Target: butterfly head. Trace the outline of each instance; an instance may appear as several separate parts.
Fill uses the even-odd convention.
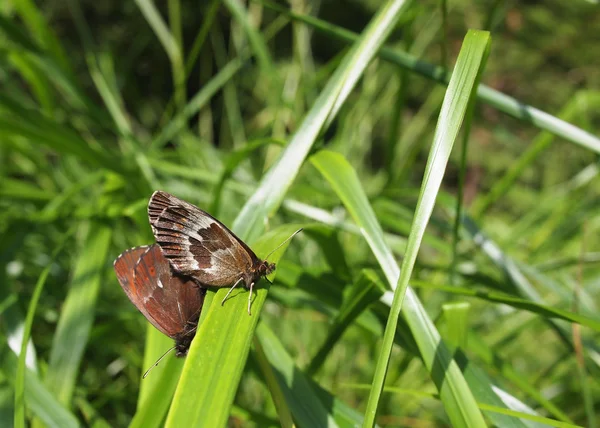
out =
[[[175,355],[178,357],[183,357],[187,355],[193,336],[191,337],[183,335],[181,337],[177,337],[175,340]]]
[[[260,277],[268,275],[274,271],[275,271],[276,267],[275,263],[270,263],[266,261],[262,261],[259,266],[258,269],[258,273]]]

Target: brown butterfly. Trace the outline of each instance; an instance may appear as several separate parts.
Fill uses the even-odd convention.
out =
[[[204,211],[172,195],[162,191],[157,191],[151,196],[148,207],[149,220],[156,240],[166,258],[177,272],[192,277],[203,285],[214,287],[231,287],[222,304],[237,285],[241,283],[250,291],[248,299],[248,314],[251,314],[250,308],[253,288],[260,278],[269,274],[275,270],[275,264],[259,259],[249,247],[222,223]],[[298,231],[283,242],[285,243],[295,235]]]
[[[160,331],[175,340],[175,346],[168,351],[175,349],[177,357],[181,357],[186,355],[196,332],[197,324],[204,300],[206,289],[200,286],[193,280],[174,273],[169,263],[162,254],[159,246],[155,244],[151,246],[137,247],[127,250],[117,257],[114,263],[114,267],[119,283],[130,300],[152,325]]]

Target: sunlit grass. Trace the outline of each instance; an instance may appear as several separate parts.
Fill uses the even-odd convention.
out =
[[[529,63],[510,56],[519,16],[532,19],[531,5],[477,11],[449,2],[447,38],[442,49],[439,10],[416,2],[390,1],[376,7],[365,1],[359,14],[349,5],[335,11],[342,16],[361,16],[362,26],[332,19],[324,2],[317,21],[303,2],[294,2],[291,10],[265,2],[209,2],[197,11],[175,0],[166,4],[140,0],[128,8],[114,4],[111,16],[124,19],[108,31],[89,4],[72,1],[64,11],[48,10],[21,0],[0,14],[0,250],[0,322],[4,346],[0,349],[0,426],[77,426],[164,426],[238,424],[244,426],[354,426],[374,421],[383,426],[478,425],[527,426],[525,419],[555,426],[595,426],[599,402],[599,332],[598,163],[598,97],[588,65],[571,57],[573,74],[549,64],[533,74]],[[172,343],[149,325],[123,295],[112,270],[112,260],[126,248],[152,242],[146,211],[148,196],[158,188],[176,194],[219,217],[263,256],[301,225],[306,229],[271,260],[278,263],[273,286],[261,281],[250,318],[245,310],[246,292],[239,289],[224,307],[209,303],[223,294],[209,293],[195,342],[186,360],[167,358],[142,382],[141,375]],[[466,77],[470,85],[483,72],[469,127],[462,216],[456,218],[460,153],[452,148],[472,89],[436,86]],[[459,47],[472,48],[466,29],[478,21],[489,23],[492,33],[488,65],[455,68]],[[582,5],[561,15],[557,41],[575,37],[562,26],[582,29],[581,18],[596,13]],[[558,54],[532,35],[528,52],[538,60]],[[426,170],[426,159],[446,136],[444,161]],[[413,270],[398,283],[407,296],[391,304],[401,265]],[[572,49],[589,50],[583,34]],[[455,97],[452,109],[442,109],[442,99]],[[447,54],[449,70],[434,66]],[[553,91],[541,91],[542,80]]]

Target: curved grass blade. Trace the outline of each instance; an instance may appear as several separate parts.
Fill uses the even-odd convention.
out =
[[[386,375],[401,308],[423,236],[431,215],[453,145],[473,96],[489,51],[489,33],[470,30],[466,36],[455,66],[441,110],[432,146],[428,160],[411,230],[408,241],[384,336],[382,348],[376,368],[367,410],[365,423],[373,423]],[[449,417],[455,426],[484,426],[483,417],[475,405],[475,400],[457,365],[452,371],[452,358],[442,342],[431,337],[427,339],[413,331],[414,336],[420,349],[426,365],[431,372],[438,388]],[[436,378],[436,359],[448,373]],[[428,355],[424,352],[424,347],[432,345],[437,341],[435,355]]]
[[[504,403],[495,392],[497,388],[492,386],[493,382],[481,368],[471,361],[463,358],[464,363],[461,367],[463,371],[464,377],[479,402],[483,402],[500,407],[505,406],[515,411],[519,408],[513,406],[518,400],[505,391],[501,391],[503,396],[512,398]],[[358,235],[361,231],[355,224],[341,221],[335,216],[327,211],[287,199],[283,205],[289,210],[309,218]],[[552,414],[558,418],[567,422],[570,421],[559,410],[537,392],[527,388],[529,384],[525,382],[518,383],[523,378],[519,373],[505,371],[511,368],[509,363],[500,368],[495,368],[502,372],[504,377],[508,378],[521,390],[525,391]],[[525,426],[516,419],[504,416],[498,413],[486,413],[496,426],[521,428]],[[478,356],[492,366],[493,355],[491,351],[483,356],[482,351],[478,350]],[[381,333],[371,325],[362,325],[366,330],[380,338]],[[393,300],[390,292],[386,292],[381,301],[389,306]],[[393,273],[399,267],[381,265],[387,273]],[[407,299],[417,300],[410,287],[407,291]],[[473,349],[472,345],[474,341],[472,336],[469,340],[469,350]],[[384,234],[386,242],[390,241],[390,234]],[[367,234],[375,232],[363,228]],[[356,188],[356,192],[360,192],[360,188]],[[339,169],[339,164],[334,166]],[[280,277],[283,272],[279,271]],[[407,303],[404,309],[408,308]],[[449,203],[449,207],[454,205]],[[372,241],[377,240],[372,237]],[[383,259],[379,259],[380,264]],[[289,290],[286,295],[290,294]]]
[[[66,404],[70,403],[75,386],[75,382],[94,318],[94,311],[107,258],[112,229],[109,225],[95,222],[83,223],[83,227],[88,229],[85,241],[75,266],[69,292],[62,309],[53,341],[46,378],[46,383],[60,402]]]
[[[514,410],[519,410],[513,404],[519,400],[511,396],[504,390],[501,395],[512,398],[504,403],[494,391],[497,390],[492,381],[487,375],[485,371],[480,368],[472,361],[463,358],[464,363],[461,367],[463,371],[464,377],[479,402],[483,402],[501,407],[506,406]],[[309,218],[355,234],[360,234],[359,227],[352,223],[340,221],[337,217],[327,211],[291,200],[286,200],[284,206],[291,211]],[[569,421],[557,408],[535,391],[527,389],[528,383],[524,382],[519,383],[522,375],[512,372],[505,372],[511,366],[507,364],[502,368],[496,368],[502,372],[504,377],[509,378],[520,390],[524,390],[552,414],[558,418],[567,422]],[[496,426],[521,428],[525,426],[516,419],[504,416],[497,413],[486,413]],[[362,325],[366,330],[380,338],[381,333],[371,325]],[[386,292],[381,301],[389,306],[393,300],[390,292]],[[488,364],[493,365],[493,356],[491,352],[482,357],[479,351],[479,358],[483,358]],[[386,272],[391,273],[398,270],[397,266],[382,266]],[[407,291],[407,299],[417,300],[410,287]],[[390,234],[384,234],[386,243],[390,241]],[[469,343],[471,351],[474,339],[470,337]],[[363,228],[367,234],[375,232]],[[278,275],[282,276],[281,269]],[[334,166],[339,169],[339,164]],[[404,310],[408,308],[406,303]],[[455,205],[451,203],[448,207]],[[372,237],[372,241],[377,240]],[[379,259],[380,264],[383,259]],[[285,280],[285,276],[280,279]],[[359,192],[360,188],[355,189]],[[290,294],[289,290],[286,295]]]
[[[518,100],[482,84],[477,88],[477,97],[482,101],[511,116],[561,137],[596,153],[600,153],[600,138],[578,127],[564,121],[539,109]],[[382,47],[378,55],[385,60],[412,71],[436,82],[444,84],[448,83],[447,71],[443,68],[421,60],[415,56],[399,50],[386,47]],[[286,15],[295,20],[299,20],[328,35],[347,42],[354,42],[359,39],[359,35],[343,28],[313,17],[294,13],[285,8],[268,1],[260,0],[264,5]]]
[[[441,390],[440,394],[453,423],[465,424],[460,414],[453,413],[463,406],[473,406],[474,400],[460,370],[441,341],[439,334],[412,290],[408,289],[404,314],[415,338],[420,335],[417,341],[423,359],[433,379]],[[358,178],[349,164],[344,160],[342,156],[331,152],[322,151],[312,157],[311,161],[330,183],[362,231],[364,236],[383,269],[391,286],[395,286],[399,273],[399,269],[390,250],[384,240],[381,228],[361,186]],[[373,425],[375,413],[371,408],[371,417],[366,415],[365,426]],[[440,374],[440,367],[444,367],[446,372]],[[473,420],[482,423],[475,416]],[[447,386],[455,384],[455,389]]]
[[[242,299],[231,298],[225,307],[212,306],[197,334],[202,339],[193,341],[167,421],[167,426],[220,426],[225,425],[251,343],[251,336],[256,324],[256,320],[267,294],[267,289],[260,287],[253,302],[254,316],[249,320]],[[404,9],[406,1],[397,0],[386,3],[368,26],[361,41],[348,53],[342,65],[337,69],[279,159],[263,178],[259,186],[237,217],[232,230],[249,243],[263,232],[266,220],[279,206],[325,123],[333,118],[368,64],[394,27]],[[224,291],[217,293],[216,299],[225,295]],[[271,241],[271,250],[277,244]]]
[[[365,420],[365,427],[373,424],[386,373],[401,306],[422,237],[433,208],[452,146],[461,124],[489,47],[489,35],[481,32],[468,32],[440,116],[440,121],[426,170],[424,182],[400,275],[385,333],[383,347],[378,364]],[[483,417],[474,405],[475,401],[458,367],[440,340],[439,335],[414,297],[410,292],[411,298],[407,303],[409,307],[405,314],[412,330],[419,327],[420,331],[413,331],[425,363],[438,387],[450,419],[456,426],[483,426]],[[384,243],[381,229],[354,173],[340,157],[327,152],[321,152],[313,157],[312,162],[331,183],[354,218],[364,228],[375,233],[364,235],[382,264],[389,267],[386,274],[393,287],[398,276],[397,265]],[[446,373],[436,374],[440,370],[439,364]]]
[[[333,119],[368,64],[387,37],[402,13],[407,1],[387,1],[373,19],[358,42],[346,56],[325,87],[278,160],[262,179],[258,189],[247,202],[234,223],[233,229],[240,236],[250,240],[259,235],[264,226],[262,223],[279,207],[287,190],[291,185],[317,137],[325,125]]]

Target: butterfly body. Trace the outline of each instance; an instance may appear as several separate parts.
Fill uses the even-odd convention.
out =
[[[163,191],[157,191],[151,196],[148,207],[149,220],[157,243],[160,247],[164,256],[177,272],[192,277],[204,286],[215,287],[231,287],[230,291],[241,283],[250,290],[250,300],[254,285],[262,278],[275,270],[275,264],[259,259],[250,248],[221,222],[204,211],[191,204]]]

